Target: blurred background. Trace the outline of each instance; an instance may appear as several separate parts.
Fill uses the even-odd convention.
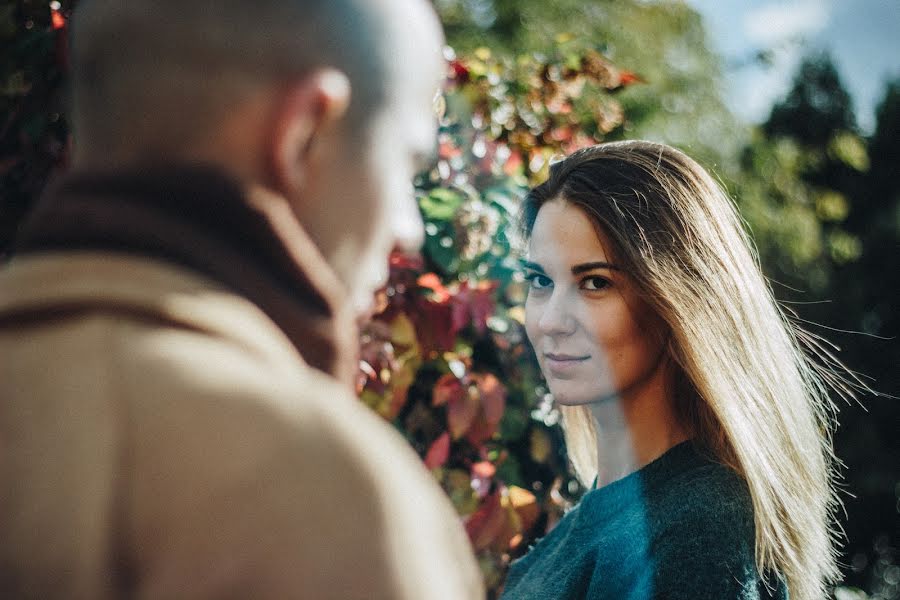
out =
[[[801,326],[836,345],[835,355],[880,395],[861,390],[855,403],[841,400],[835,445],[842,467],[843,583],[833,592],[837,599],[900,597],[900,399],[900,322],[900,4],[895,0],[757,2],[730,0],[433,0],[448,35],[448,79],[441,103],[439,161],[415,181],[428,236],[422,260],[393,259],[391,283],[381,296],[380,313],[362,334],[363,358],[358,383],[360,398],[406,435],[450,497],[465,522],[492,595],[501,588],[507,563],[543,535],[582,492],[566,463],[557,417],[525,341],[521,325],[524,288],[518,269],[513,221],[524,190],[544,177],[552,157],[603,140],[642,138],[675,144],[713,171],[739,206],[776,295]],[[67,25],[75,1],[1,1],[0,12],[0,256],[51,174],[66,167],[71,140],[66,119]]]

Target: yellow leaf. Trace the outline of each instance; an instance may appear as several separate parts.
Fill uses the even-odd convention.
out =
[[[482,61],[486,61],[490,60],[491,56],[491,50],[486,47],[478,47],[474,52],[475,57]]]
[[[837,191],[829,190],[817,196],[815,201],[816,205],[816,211],[819,217],[824,220],[839,222],[845,220],[849,213],[849,205],[845,196]]]
[[[835,136],[829,144],[828,150],[830,155],[858,171],[863,172],[868,171],[870,164],[868,153],[865,144],[860,137],[848,132],[844,132]]]
[[[546,463],[552,450],[552,445],[550,440],[545,431],[536,428],[531,431],[530,440],[530,453],[532,458],[539,463]]]
[[[535,495],[523,488],[516,486],[509,486],[507,497],[510,505],[514,508],[519,509],[535,504],[536,500]]]
[[[370,408],[379,414],[383,414],[385,405],[389,403],[389,399],[387,395],[383,396],[378,394],[373,391],[365,388],[360,395],[360,399]]]
[[[415,327],[411,320],[404,313],[400,313],[391,323],[391,340],[394,345],[401,346],[413,346],[417,345],[417,341]]]
[[[507,313],[510,318],[522,324],[526,323],[525,322],[525,312],[523,306],[515,306],[510,308]]]

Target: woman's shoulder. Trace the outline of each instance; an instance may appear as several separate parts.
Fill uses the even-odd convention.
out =
[[[682,468],[665,479],[647,486],[647,510],[653,533],[650,552],[654,566],[654,586],[665,598],[782,598],[783,589],[777,584],[773,597],[769,595],[757,569],[755,551],[755,530],[752,498],[747,484],[737,472],[691,447]]]
[[[668,472],[650,473],[645,478],[644,486],[648,504],[655,513],[654,518],[680,526],[689,525],[697,530],[716,529],[727,524],[732,528],[741,523],[753,526],[753,511],[752,498],[745,480],[731,468],[718,462],[709,455],[686,442],[682,447],[674,449],[681,455],[674,459],[680,463]]]

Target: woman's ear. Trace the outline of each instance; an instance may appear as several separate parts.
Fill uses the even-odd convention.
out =
[[[349,107],[351,92],[350,82],[345,74],[337,70],[328,68],[319,70],[286,86],[276,107],[267,154],[272,181],[276,190],[294,198],[307,186],[311,165],[311,151],[321,134],[345,115]]]

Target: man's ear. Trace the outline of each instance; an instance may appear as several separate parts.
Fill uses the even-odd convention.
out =
[[[321,69],[287,86],[281,96],[281,101],[277,106],[270,140],[267,145],[269,167],[274,184],[279,192],[294,195],[305,187],[309,174],[312,148],[320,134],[341,119],[348,110],[351,92],[350,83],[346,75],[336,69]]]

